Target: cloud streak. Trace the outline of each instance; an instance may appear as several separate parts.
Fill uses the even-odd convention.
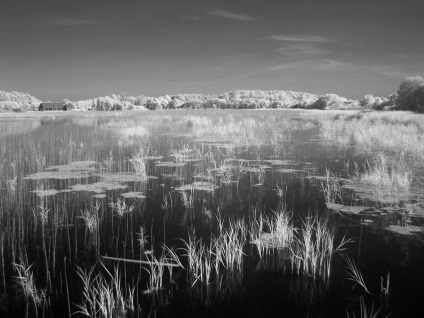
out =
[[[214,9],[207,12],[211,15],[217,16],[223,18],[238,21],[250,21],[254,20],[254,18],[250,16],[243,14],[239,13],[235,13],[228,11],[220,9]]]
[[[269,36],[269,39],[273,40],[290,42],[309,43],[326,43],[333,42],[332,40],[326,37],[318,35],[292,35],[286,34],[288,35],[275,35]]]
[[[292,43],[294,44],[289,44],[276,50],[276,52],[281,53],[292,55],[296,55],[298,56],[299,54],[306,55],[312,55],[327,54],[331,51],[320,48],[318,45],[310,43]]]

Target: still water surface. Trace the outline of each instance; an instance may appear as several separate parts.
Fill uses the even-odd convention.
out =
[[[285,316],[300,317],[347,317],[347,312],[358,316],[361,304],[383,317],[390,313],[395,317],[419,317],[424,315],[424,283],[423,215],[422,168],[418,167],[410,193],[395,202],[381,202],[350,185],[354,175],[372,155],[353,145],[346,147],[320,137],[320,124],[314,118],[295,111],[211,111],[121,113],[96,117],[92,114],[59,116],[55,118],[11,119],[0,122],[0,155],[1,269],[2,317],[34,315],[55,317],[77,312],[83,300],[81,279],[76,273],[76,267],[89,268],[98,262],[95,270],[113,273],[115,265],[120,269],[122,286],[125,291],[134,286],[134,308],[121,316],[214,317],[246,316],[257,317]],[[184,242],[192,232],[206,243],[218,230],[218,218],[228,227],[231,220],[241,220],[248,226],[261,215],[271,216],[283,207],[298,232],[309,221],[319,216],[335,232],[334,245],[349,239],[342,252],[332,254],[328,277],[300,274],[287,255],[276,249],[261,257],[255,244],[247,233],[243,248],[242,268],[233,271],[225,270],[205,285],[188,279],[189,268]],[[163,244],[173,247],[185,268],[173,270],[172,280],[165,274],[162,289],[151,291],[148,284],[152,269],[148,266],[100,258],[104,256],[129,260],[149,260],[149,252],[159,256]],[[44,306],[27,305],[13,263],[30,265],[38,290],[43,290],[48,300]],[[341,189],[336,199],[337,208],[329,209],[324,197],[327,169]],[[348,260],[352,260],[361,273],[368,292],[349,278]],[[146,250],[140,248],[140,226],[145,230]],[[97,212],[93,232],[85,216]],[[271,230],[265,225],[261,230],[266,233]]]

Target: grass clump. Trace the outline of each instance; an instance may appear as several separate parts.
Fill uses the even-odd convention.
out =
[[[380,151],[375,158],[372,165],[367,162],[366,171],[360,177],[360,182],[364,184],[373,186],[379,193],[393,195],[400,191],[407,192],[410,188],[412,180],[412,173],[407,164],[403,153],[399,154],[396,158],[390,158]]]
[[[45,290],[38,289],[36,285],[36,280],[31,268],[34,264],[29,265],[25,259],[21,259],[20,264],[16,263],[13,263],[13,266],[18,275],[14,277],[18,286],[18,292],[20,292],[24,299],[25,309],[25,317],[29,317],[30,314],[38,318],[38,309],[43,306],[47,305],[47,302]]]
[[[110,279],[110,282],[102,273],[94,274],[97,266],[95,265],[89,269],[83,269],[77,266],[76,271],[83,284],[82,289],[82,302],[76,305],[78,309],[74,314],[81,314],[90,317],[118,317],[126,314],[128,310],[133,311],[134,307],[133,301],[134,299],[134,291],[135,287],[129,288],[127,292],[124,292],[121,286],[121,279],[118,267],[116,266],[113,275],[106,269],[104,265],[100,263]]]

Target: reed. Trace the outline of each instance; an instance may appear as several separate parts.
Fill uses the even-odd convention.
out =
[[[258,218],[253,218],[250,225],[250,242],[256,245],[260,258],[271,253],[275,250],[279,250],[290,249],[294,242],[296,230],[292,223],[291,214],[284,204],[279,211],[272,214],[271,217],[267,217],[260,214]]]
[[[342,202],[342,199],[340,183],[337,177],[332,174],[330,170],[326,168],[326,172],[325,179],[324,181],[320,182],[320,188],[322,192],[324,195],[325,201],[327,205],[335,204],[337,200],[338,201]]]
[[[316,278],[319,277],[325,280],[330,279],[331,269],[331,265],[332,255],[335,253],[340,253],[344,251],[346,245],[353,240],[342,238],[341,242],[336,246],[334,246],[334,239],[335,235],[334,230],[329,227],[327,219],[318,218],[317,216],[313,217],[308,216],[303,223],[303,226],[296,238],[293,248],[294,257],[293,262],[294,266],[299,274],[306,275]]]
[[[361,287],[366,293],[371,294],[366,285],[362,275],[360,271],[352,259],[348,258],[346,258],[347,265],[346,270],[347,275],[348,273],[348,277],[346,279],[354,282],[354,286],[351,288],[353,288],[357,285]]]
[[[146,163],[144,157],[147,155],[146,150],[144,147],[139,147],[139,148],[136,152],[132,154],[132,156],[129,160],[136,174],[143,180],[147,179]]]
[[[361,116],[336,116],[329,118],[327,113],[323,118],[318,118],[320,129],[320,136],[325,139],[335,140],[342,145],[346,145],[350,143],[370,151],[380,150],[386,152],[404,152],[413,156],[421,160],[424,159],[424,134],[423,136],[424,128],[419,116],[411,113],[387,112],[373,112],[369,113],[362,113]]]
[[[413,176],[412,171],[406,162],[405,153],[400,153],[395,157],[391,158],[381,152],[376,155],[371,165],[368,161],[365,167],[365,172],[360,177],[360,183],[370,186],[374,188],[378,197],[387,196],[390,198],[395,197],[399,194],[408,192],[410,188]]]
[[[13,263],[14,270],[17,272],[17,276],[15,276],[15,280],[20,288],[20,292],[23,294],[25,306],[25,317],[29,317],[30,314],[38,317],[38,310],[39,308],[47,305],[46,290],[38,289],[36,285],[36,280],[31,267],[35,264],[28,265],[26,258],[21,258],[20,263]]]
[[[243,248],[246,241],[247,235],[247,228],[243,220],[229,221],[228,227],[224,227],[224,220],[218,216],[217,219],[218,227],[218,231],[217,235],[212,237],[213,244],[219,252],[220,260],[225,268],[230,271],[237,270],[242,272],[242,266],[244,253]]]
[[[90,317],[118,317],[126,314],[128,310],[134,311],[134,292],[136,285],[135,285],[126,292],[121,288],[121,278],[118,266],[115,266],[113,275],[100,263],[101,266],[109,277],[108,279],[100,272],[96,274],[97,265],[92,266],[90,269],[84,269],[80,267],[76,266],[76,272],[82,282],[82,296],[81,303],[75,304],[78,309],[74,314],[81,314]]]
[[[374,301],[370,309],[368,309],[365,303],[364,297],[360,297],[359,300],[359,318],[377,318],[380,312],[382,307],[380,307],[377,309],[374,308]],[[351,317],[348,311],[346,311],[347,317],[349,318]],[[352,318],[356,318],[355,313],[352,313]],[[385,316],[386,318],[390,316],[390,314],[389,314]]]
[[[213,254],[209,248],[205,244],[200,238],[198,240],[194,232],[189,233],[188,240],[189,241],[183,240],[185,247],[184,249],[186,253],[184,256],[186,256],[188,261],[187,272],[187,279],[189,287],[194,287],[197,283],[209,285],[210,281],[208,280],[211,276],[210,273],[212,269],[211,266],[212,262],[211,257]]]
[[[124,198],[122,201],[119,197],[118,200],[115,202],[112,201],[112,199],[109,203],[109,205],[115,213],[117,215],[121,217],[125,214],[128,213],[130,213],[134,210],[135,206],[133,205],[127,205]]]

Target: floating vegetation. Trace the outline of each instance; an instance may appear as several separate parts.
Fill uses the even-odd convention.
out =
[[[297,163],[296,161],[288,160],[270,159],[265,160],[263,161],[273,166],[278,166],[293,165]]]
[[[293,173],[302,172],[306,172],[306,170],[298,169],[292,169],[284,168],[280,168],[276,170],[281,173]]]
[[[62,180],[87,178],[91,175],[88,172],[94,171],[92,170],[88,171],[49,171],[39,172],[25,176],[23,179],[34,180],[60,179]]]
[[[424,228],[422,227],[411,225],[404,226],[400,225],[391,225],[387,227],[387,230],[393,233],[399,234],[402,235],[410,236],[418,234],[422,234],[424,232]]]
[[[45,190],[35,190],[30,192],[36,193],[37,196],[40,197],[52,196],[57,194],[61,192],[61,191],[54,189],[49,189]]]
[[[190,184],[187,184],[176,188],[176,190],[181,191],[191,191],[195,190],[200,191],[212,192],[218,188],[220,188],[219,187],[212,183],[208,182],[197,181]]]
[[[156,176],[149,176],[145,175],[141,176],[135,173],[116,172],[118,173],[114,173],[102,174],[98,175],[104,182],[115,183],[137,182],[143,182],[150,179],[158,179],[158,177]]]
[[[371,207],[361,206],[348,206],[339,204],[331,203],[327,203],[327,208],[340,212],[341,212],[349,214],[359,214],[366,211],[371,211],[375,210],[375,209]]]
[[[91,166],[95,165],[99,163],[95,161],[74,161],[67,165],[63,165],[51,166],[45,169],[48,171],[56,170],[59,171],[93,171],[96,169],[95,168]]]
[[[124,189],[128,188],[128,186],[120,184],[121,183],[106,181],[101,181],[96,183],[88,184],[80,184],[74,185],[70,187],[72,191],[84,191],[89,192],[102,193],[108,190],[113,190]]]
[[[107,197],[107,195],[103,193],[99,193],[101,194],[92,195],[93,199],[94,198],[102,199]]]
[[[161,156],[146,156],[142,157],[143,160],[150,161],[159,161],[163,159],[165,157]]]
[[[209,175],[201,174],[194,174],[193,177],[193,179],[198,180],[204,181],[208,181],[213,180],[213,176],[208,174]]]
[[[245,172],[258,173],[263,173],[264,171],[264,170],[258,167],[249,167],[247,168],[243,168],[244,173]]]
[[[305,177],[307,179],[314,179],[319,180],[326,181],[330,178],[326,175],[325,176],[315,175],[310,175]],[[344,178],[342,178],[332,175],[330,177],[332,181],[339,182],[352,182],[351,180]],[[346,186],[347,189],[350,186]]]
[[[53,179],[63,179],[61,180],[69,179],[73,179],[86,178],[97,169],[92,166],[98,163],[94,161],[75,161],[77,162],[72,162],[68,165],[51,166],[45,169],[47,171],[39,172],[25,176],[24,179],[36,180]]]
[[[141,192],[137,192],[131,191],[133,192],[122,193],[121,196],[125,198],[133,198],[144,199],[147,197]]]
[[[165,178],[169,178],[176,181],[181,181],[185,180],[185,177],[175,174],[161,174],[161,177]]]
[[[161,162],[156,164],[157,167],[172,167],[170,168],[177,167],[182,167],[188,164],[185,162]]]

